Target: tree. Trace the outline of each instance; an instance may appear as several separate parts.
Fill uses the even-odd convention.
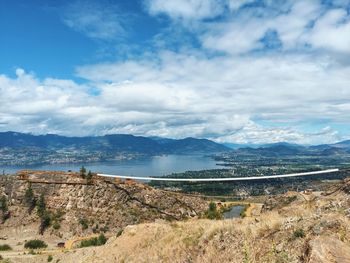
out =
[[[1,220],[3,224],[7,218],[8,219],[10,215],[8,208],[8,205],[6,197],[4,195],[0,197],[0,204]]]
[[[44,213],[41,217],[41,223],[39,229],[39,234],[43,235],[44,232],[46,228],[50,226],[51,221],[51,217],[49,212],[48,211],[44,211]]]
[[[44,196],[45,195],[41,194],[37,203],[37,212],[40,218],[43,217],[44,214],[46,210],[46,206]]]
[[[86,176],[86,169],[83,165],[80,169],[80,176],[83,178],[87,177]]]
[[[86,178],[89,182],[91,180],[93,175],[91,171],[89,169],[89,171],[86,176]]]
[[[29,186],[26,190],[24,198],[25,205],[28,207],[28,210],[29,213],[30,215],[35,206],[36,202],[35,197],[33,191],[31,187],[31,184],[29,184]]]
[[[223,216],[221,214],[217,209],[217,207],[215,203],[214,202],[210,202],[209,204],[209,208],[208,209],[205,213],[205,217],[209,219],[219,219]]]
[[[1,195],[0,202],[0,211],[2,211],[4,213],[8,211],[8,206],[6,197],[3,195],[2,197]]]

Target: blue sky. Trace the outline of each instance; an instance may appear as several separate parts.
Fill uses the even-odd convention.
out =
[[[266,143],[285,141],[307,144],[332,142],[350,138],[350,0],[275,1],[261,0],[181,0],[173,1],[151,0],[124,1],[118,0],[53,1],[35,0],[5,0],[0,2],[0,131],[12,130],[37,134],[48,133],[83,136],[119,133],[180,138],[189,136],[214,139],[219,142],[246,143]]]

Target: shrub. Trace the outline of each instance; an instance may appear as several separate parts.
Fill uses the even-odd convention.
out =
[[[35,197],[33,191],[31,187],[31,184],[29,184],[28,188],[26,190],[24,198],[25,205],[29,208],[28,209],[29,215],[35,207],[36,203]]]
[[[89,181],[91,181],[93,176],[92,171],[91,173],[90,169],[86,176],[86,179]]]
[[[25,241],[24,247],[28,249],[32,249],[45,248],[47,247],[47,245],[44,241],[36,239],[32,240],[30,240],[26,242]]]
[[[303,229],[298,229],[293,232],[293,237],[294,239],[299,238],[303,238],[305,237],[305,233]]]
[[[37,203],[37,212],[40,218],[41,217],[44,215],[44,214],[46,210],[46,206],[44,196],[45,195],[41,194]]]
[[[4,245],[0,245],[0,251],[5,251],[12,250],[12,249],[9,245],[5,244]]]
[[[56,222],[51,226],[56,230],[60,229],[61,226],[60,225],[58,222]]]
[[[47,259],[47,262],[51,262],[53,260],[53,256],[51,255],[49,255]]]
[[[123,229],[119,229],[116,234],[116,237],[118,237],[122,235],[123,231]]]
[[[3,211],[1,212],[6,213],[8,210],[8,205],[7,200],[5,196],[1,196],[0,201],[0,211]]]
[[[87,229],[88,227],[88,220],[84,218],[81,218],[79,221],[79,222],[81,225],[83,230]]]
[[[48,211],[44,211],[44,213],[41,217],[41,222],[39,230],[39,234],[40,232],[41,236],[44,232],[46,228],[50,226],[51,220],[50,213]]]
[[[83,165],[80,169],[80,175],[84,180],[86,177],[86,169]]]
[[[0,199],[0,212],[2,212],[1,218],[1,222],[3,223],[10,217],[10,213],[8,209],[8,202],[5,196],[1,196]]]
[[[222,217],[221,213],[217,210],[217,207],[215,203],[214,202],[210,202],[208,210],[205,213],[205,218],[212,219],[221,219]]]
[[[81,241],[80,247],[99,246],[104,245],[106,243],[107,239],[103,234],[100,234],[99,237],[96,237]]]

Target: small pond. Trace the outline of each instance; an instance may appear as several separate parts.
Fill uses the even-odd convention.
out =
[[[230,210],[223,213],[224,220],[225,219],[240,218],[241,216],[240,217],[241,212],[245,209],[245,206],[241,205],[237,205],[232,207],[231,208]]]

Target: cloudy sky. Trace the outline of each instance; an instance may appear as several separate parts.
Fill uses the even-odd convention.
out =
[[[268,143],[282,141],[309,144],[333,142],[350,138],[350,0],[310,0],[306,1],[252,0],[135,0],[131,1],[117,0],[56,1],[38,0],[1,0],[0,8],[0,131],[15,131],[39,134],[51,133],[82,136],[117,133],[178,138],[189,137],[209,138],[219,142],[246,143]]]

